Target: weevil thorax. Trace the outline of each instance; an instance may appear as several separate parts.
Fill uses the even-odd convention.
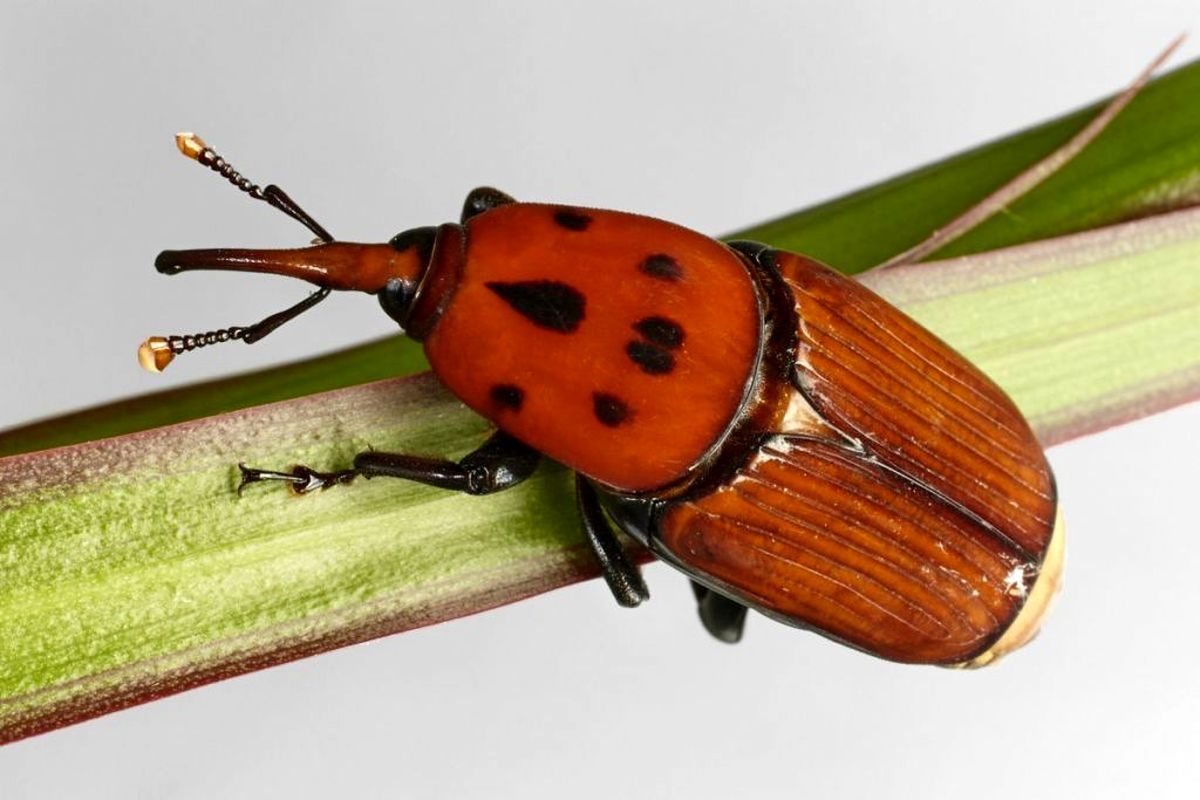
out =
[[[738,419],[752,386],[762,343],[763,301],[743,257],[722,243],[672,223],[626,213],[543,204],[513,203],[481,213],[459,226],[440,227],[427,272],[403,327],[423,341],[431,366],[443,384],[475,411],[527,444],[608,487],[627,492],[653,492],[682,481],[710,454]]]
[[[419,290],[428,272],[439,235],[439,230],[431,227],[405,231],[386,243],[373,244],[327,241],[298,249],[242,249],[224,248],[162,251],[156,259],[156,270],[167,275],[196,270],[254,272],[298,278],[319,287],[318,291],[305,300],[252,326],[234,326],[188,336],[151,336],[138,348],[139,363],[150,372],[161,372],[180,353],[231,340],[253,343],[322,300],[331,290],[360,291],[376,295],[385,311],[407,329],[414,318],[413,311]]]

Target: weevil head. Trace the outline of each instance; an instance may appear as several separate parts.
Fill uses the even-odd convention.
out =
[[[432,227],[405,231],[383,245],[333,241],[295,249],[236,249],[228,248],[162,251],[155,260],[155,267],[161,273],[171,275],[194,270],[215,270],[253,272],[299,278],[323,289],[363,291],[372,294],[381,294],[391,285],[393,293],[414,292],[427,266],[435,231]]]
[[[139,361],[148,371],[161,372],[179,353],[236,338],[251,344],[319,302],[332,290],[360,291],[376,295],[383,309],[403,327],[431,258],[437,232],[435,227],[409,229],[385,243],[371,244],[331,241],[295,249],[236,249],[228,248],[162,251],[155,260],[155,267],[161,273],[171,275],[192,270],[217,270],[265,273],[299,278],[319,287],[319,291],[295,306],[248,327],[236,326],[193,336],[150,337],[139,348]]]
[[[317,237],[313,246],[291,250],[227,249],[170,250],[161,252],[155,262],[158,271],[167,275],[192,270],[222,270],[267,273],[299,278],[318,286],[318,291],[296,304],[251,326],[233,326],[190,336],[150,337],[138,348],[139,363],[149,371],[160,372],[181,352],[235,339],[252,344],[326,298],[332,290],[355,290],[377,295],[384,310],[404,327],[431,259],[437,235],[437,228],[419,228],[403,232],[385,244],[363,244],[338,241],[276,185],[261,187],[244,177],[193,132],[180,132],[174,139],[181,154],[213,171],[256,200],[263,201],[304,225]]]

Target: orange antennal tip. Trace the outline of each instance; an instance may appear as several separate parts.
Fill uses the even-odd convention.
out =
[[[176,134],[175,140],[178,148],[182,154],[194,160],[199,160],[202,153],[209,148],[202,139],[192,132],[181,132]]]
[[[152,336],[145,341],[138,347],[138,359],[140,366],[148,372],[161,373],[171,362],[175,358],[175,354],[172,350],[167,339],[159,336]]]

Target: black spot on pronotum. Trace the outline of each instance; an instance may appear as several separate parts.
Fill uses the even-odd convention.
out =
[[[674,258],[665,254],[655,254],[649,256],[641,263],[640,268],[642,272],[653,277],[669,281],[679,280],[683,274],[683,270]]]
[[[525,392],[519,387],[511,384],[497,384],[490,389],[490,398],[498,405],[513,411],[519,411],[522,406]]]
[[[675,349],[681,346],[685,337],[684,331],[680,325],[672,320],[659,316],[652,316],[641,319],[633,325],[634,329],[646,339],[653,343],[669,349]]]
[[[569,230],[580,232],[586,230],[592,222],[592,217],[575,209],[565,208],[560,208],[554,212],[554,221],[560,226]]]
[[[629,419],[631,412],[627,404],[619,398],[611,394],[596,391],[593,395],[595,417],[604,425],[610,427],[617,427]]]
[[[670,373],[674,368],[675,364],[674,357],[668,352],[655,345],[640,341],[630,341],[626,347],[626,352],[630,359],[636,363],[642,371],[651,374],[658,375]]]
[[[567,284],[551,281],[525,281],[508,283],[502,282],[489,282],[485,285],[508,303],[515,310],[539,327],[563,333],[571,333],[577,329],[585,313],[585,296]]]

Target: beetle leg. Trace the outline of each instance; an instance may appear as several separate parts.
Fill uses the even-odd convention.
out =
[[[242,475],[239,492],[248,484],[262,481],[277,480],[289,483],[294,492],[304,494],[338,484],[349,483],[357,477],[395,477],[473,495],[483,495],[509,488],[531,476],[540,459],[540,453],[501,431],[497,431],[480,447],[457,461],[412,455],[370,451],[361,452],[355,457],[353,469],[331,472],[320,472],[305,466],[296,466],[289,472],[263,470],[239,465]]]
[[[719,641],[730,644],[738,643],[742,637],[747,611],[747,607],[692,580],[692,588],[697,600],[699,616],[706,630]]]
[[[582,475],[575,473],[576,498],[582,522],[583,531],[602,571],[603,576],[618,604],[625,607],[635,607],[649,598],[649,593],[638,566],[629,560],[600,506],[595,489]]]
[[[479,187],[469,193],[463,205],[460,221],[464,223],[476,215],[498,207],[516,202],[514,198],[503,192],[491,187]]]

